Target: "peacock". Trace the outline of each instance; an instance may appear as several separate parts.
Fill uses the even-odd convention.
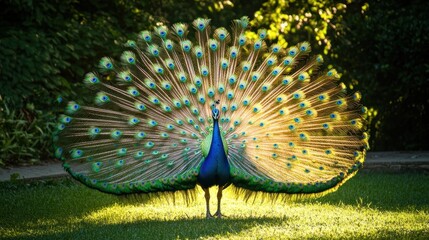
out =
[[[222,217],[221,202],[223,190],[231,185],[245,193],[266,193],[270,196],[319,196],[334,191],[362,167],[368,147],[368,137],[365,127],[365,107],[360,104],[361,93],[347,94],[345,84],[338,82],[340,74],[334,69],[324,71],[319,69],[323,62],[322,55],[310,56],[310,44],[305,42],[286,48],[278,44],[266,45],[267,30],[259,29],[253,39],[244,33],[250,22],[247,16],[233,21],[230,31],[222,27],[211,30],[210,19],[197,18],[192,24],[176,23],[169,28],[163,25],[157,27],[152,31],[140,31],[136,40],[128,40],[124,45],[124,51],[118,59],[102,57],[96,70],[86,74],[83,79],[84,85],[92,93],[93,103],[86,105],[78,101],[69,101],[59,118],[55,140],[55,156],[62,161],[65,169],[71,176],[89,187],[103,192],[120,195],[146,193],[169,193],[177,191],[192,191],[198,185],[203,189],[206,202],[206,217]],[[217,185],[217,211],[212,216],[209,207],[210,193],[208,189]]]

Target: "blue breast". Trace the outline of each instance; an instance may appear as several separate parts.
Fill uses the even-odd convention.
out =
[[[224,148],[217,119],[214,119],[212,140],[209,152],[207,156],[202,164],[198,177],[198,182],[202,187],[207,188],[216,185],[224,185],[230,182],[230,168]]]

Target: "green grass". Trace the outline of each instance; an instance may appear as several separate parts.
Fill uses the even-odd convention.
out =
[[[0,238],[9,239],[153,239],[196,239],[200,238],[257,239],[308,239],[343,239],[347,238],[360,239],[364,238],[373,239],[429,239],[429,175],[417,173],[394,174],[361,172],[349,181],[336,192],[317,199],[289,202],[261,203],[259,198],[255,203],[247,203],[237,198],[231,193],[226,193],[223,200],[223,211],[227,218],[204,220],[204,199],[202,193],[198,192],[197,199],[188,206],[179,198],[175,205],[164,199],[126,199],[120,198],[89,189],[69,179],[10,183],[0,183]],[[213,190],[212,211],[215,211],[215,195]]]

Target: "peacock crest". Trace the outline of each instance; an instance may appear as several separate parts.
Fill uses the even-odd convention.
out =
[[[137,41],[127,40],[125,50],[117,61],[105,56],[100,60],[98,71],[87,73],[84,78],[84,84],[94,92],[94,103],[90,106],[84,106],[74,101],[69,102],[64,114],[59,119],[55,156],[63,161],[64,167],[72,176],[90,187],[113,194],[144,193],[193,189],[198,183],[205,188],[214,185],[226,187],[230,184],[243,189],[273,193],[304,194],[320,193],[337,188],[362,166],[368,144],[364,118],[365,108],[359,104],[360,94],[347,95],[345,84],[338,83],[339,75],[334,69],[328,71],[318,70],[324,60],[321,55],[310,57],[310,43],[304,42],[286,49],[277,44],[267,46],[265,42],[267,31],[263,29],[258,31],[258,39],[251,41],[246,38],[245,30],[248,25],[248,17],[234,20],[230,33],[224,28],[211,29],[208,19],[196,19],[191,30],[187,24],[178,23],[169,28],[161,26],[152,31],[140,31]],[[215,180],[208,180],[213,175]]]

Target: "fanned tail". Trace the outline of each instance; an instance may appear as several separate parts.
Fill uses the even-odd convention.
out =
[[[284,49],[278,43],[268,47],[265,42],[266,30],[258,30],[258,40],[249,41],[244,32],[248,24],[248,19],[244,17],[233,22],[232,32],[228,32],[225,28],[211,29],[209,19],[195,19],[192,30],[184,23],[175,23],[171,29],[164,26],[157,27],[154,31],[141,31],[137,41],[128,41],[119,62],[104,56],[100,61],[98,71],[87,73],[84,79],[85,85],[94,90],[94,105],[85,106],[73,101],[68,104],[65,114],[59,119],[56,156],[64,162],[65,169],[74,177],[91,187],[114,194],[174,191],[195,188],[200,167],[210,148],[213,123],[211,116],[211,106],[218,103],[220,114],[219,125],[222,132],[222,139],[231,169],[232,183],[239,188],[270,193],[317,194],[336,189],[362,167],[368,143],[365,131],[364,107],[359,104],[360,94],[346,95],[345,85],[337,83],[339,76],[335,70],[319,71],[323,60],[321,56],[309,57],[310,45],[306,42]],[[187,37],[195,31],[195,41]]]

